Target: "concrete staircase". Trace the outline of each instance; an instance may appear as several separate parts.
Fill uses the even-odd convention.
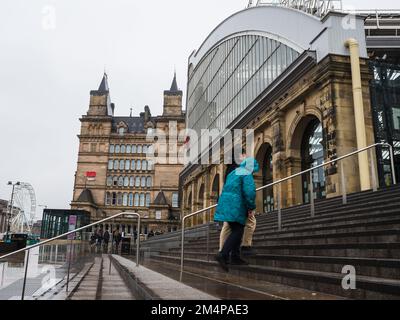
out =
[[[258,224],[254,239],[254,246],[258,255],[248,258],[250,266],[231,266],[229,275],[222,275],[219,267],[213,259],[218,250],[219,231],[215,224],[187,230],[185,249],[185,267],[190,273],[209,277],[240,279],[241,284],[252,281],[263,281],[351,299],[400,299],[400,185],[374,191],[370,191],[349,195],[347,205],[342,205],[342,198],[327,199],[316,202],[316,216],[311,218],[309,205],[296,206],[282,211],[282,231],[277,231],[277,213],[259,215],[257,219]],[[159,261],[179,269],[180,257],[180,232],[151,239],[143,243],[142,248],[145,263],[157,265],[158,272],[162,272]],[[342,286],[342,281],[346,274],[342,273],[343,267],[348,265],[354,266],[356,271],[356,290],[345,290]],[[207,246],[207,227],[209,241]]]

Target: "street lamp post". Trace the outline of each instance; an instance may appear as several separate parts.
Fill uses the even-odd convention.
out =
[[[9,233],[10,227],[10,221],[12,214],[13,206],[14,194],[15,186],[20,186],[21,183],[19,182],[13,183],[11,180],[10,182],[9,180],[8,185],[12,185],[12,190],[11,199],[10,203],[8,216],[5,218],[7,218],[6,227],[7,227],[6,232],[6,239],[8,240]]]

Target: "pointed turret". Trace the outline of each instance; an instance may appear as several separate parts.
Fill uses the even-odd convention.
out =
[[[95,116],[112,116],[114,113],[114,106],[111,102],[108,81],[108,77],[106,73],[104,73],[100,84],[98,90],[94,90],[90,92],[90,105],[88,115]]]
[[[108,77],[106,73],[104,73],[102,80],[99,87],[98,91],[104,92],[108,92],[109,90],[108,81]]]
[[[176,73],[175,71],[173,81],[171,86],[170,91],[173,92],[179,91],[176,78]]]
[[[176,72],[174,72],[174,76],[172,82],[170,90],[168,90],[164,91],[164,95],[181,95],[183,94],[181,90],[179,90],[177,83]]]
[[[176,72],[174,72],[174,76],[172,82],[170,90],[168,90],[164,91],[164,110],[163,115],[166,116],[180,116],[182,113],[182,99],[183,93],[178,87],[177,81]]]

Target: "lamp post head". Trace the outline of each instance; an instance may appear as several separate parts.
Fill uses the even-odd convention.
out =
[[[10,181],[8,181],[8,185],[12,185],[12,182]]]

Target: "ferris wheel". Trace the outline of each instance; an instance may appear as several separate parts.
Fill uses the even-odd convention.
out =
[[[10,228],[11,232],[18,233],[31,232],[31,228],[33,224],[36,213],[36,199],[35,192],[32,186],[28,183],[21,183],[15,187],[14,194],[13,207],[11,211],[11,219]]]

